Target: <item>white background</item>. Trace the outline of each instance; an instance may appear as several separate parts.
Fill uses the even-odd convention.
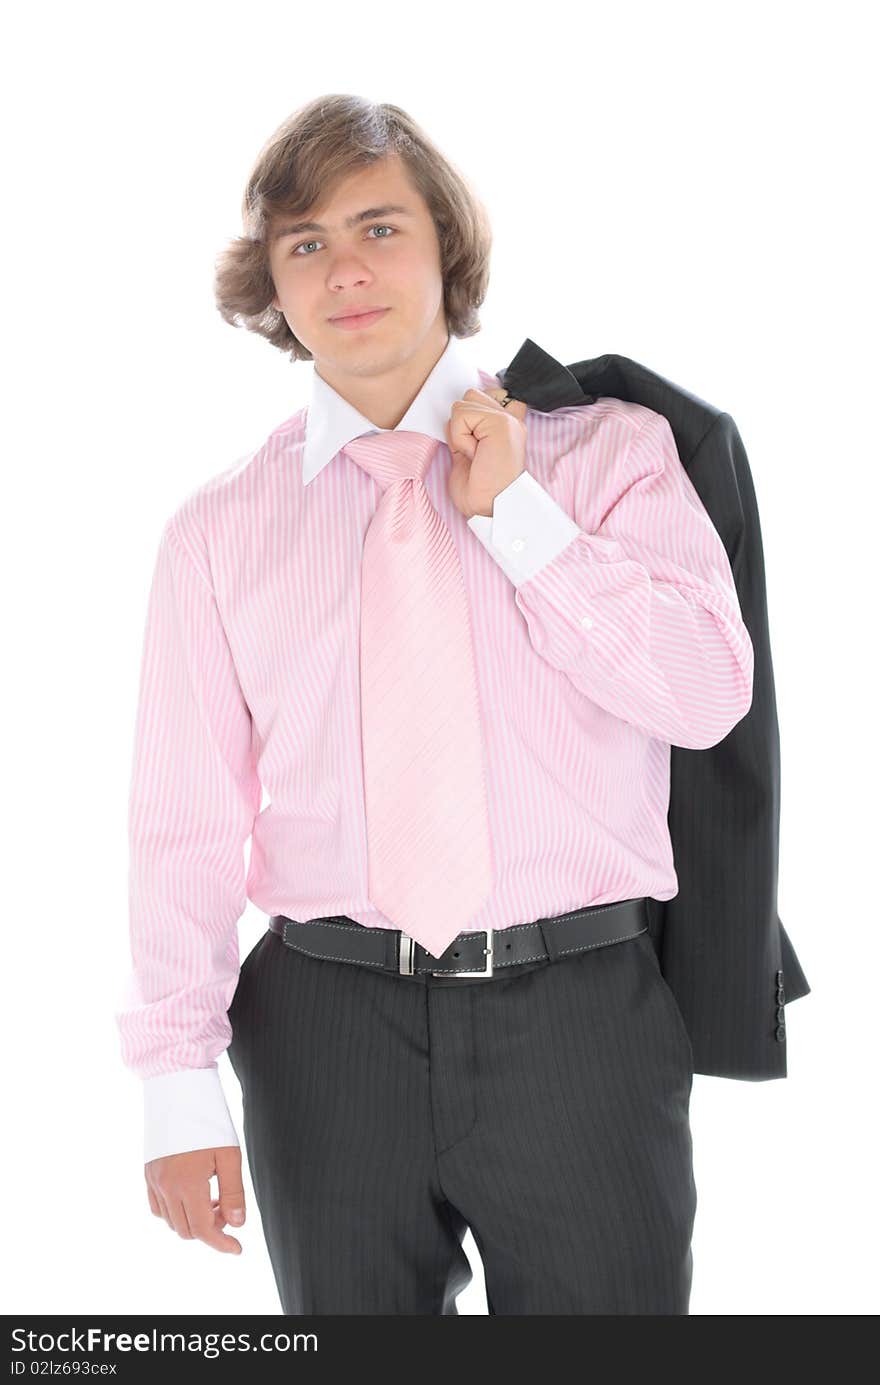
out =
[[[698,1197],[692,1315],[876,1314],[877,872],[877,254],[874,63],[867,5],[726,4],[466,6],[235,4],[20,6],[8,22],[3,100],[5,378],[3,500],[5,771],[3,1189],[7,1313],[279,1313],[279,1305],[247,1170],[248,1219],[239,1258],[181,1239],[149,1211],[141,1159],[141,1082],[121,1065],[113,1017],[128,969],[125,814],[136,689],[149,578],[162,524],[189,491],[248,451],[305,402],[309,367],[222,323],[212,300],[213,258],[239,227],[243,181],[262,142],[292,110],[321,93],[350,92],[406,107],[469,178],[491,211],[495,249],[478,353],[484,370],[503,367],[528,335],[566,364],[611,351],[634,357],[733,415],[748,451],[762,522],[783,761],[779,910],[814,991],[788,1010],[789,1079],[755,1084],[696,1076],[691,1109]],[[458,1301],[461,1314],[486,1313],[482,1269],[469,1233],[475,1279]],[[266,916],[250,905],[240,924],[242,957],[266,926]],[[220,1067],[239,1131],[240,1092],[225,1055]]]

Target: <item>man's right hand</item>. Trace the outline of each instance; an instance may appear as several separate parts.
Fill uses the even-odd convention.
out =
[[[183,1239],[199,1239],[221,1252],[240,1254],[243,1248],[236,1238],[224,1233],[223,1227],[228,1224],[242,1226],[245,1219],[245,1203],[242,1179],[241,1150],[239,1146],[226,1146],[215,1149],[200,1149],[157,1158],[144,1165],[150,1206],[154,1215],[164,1217],[168,1225]],[[210,1198],[210,1179],[215,1173],[218,1179],[219,1199]]]

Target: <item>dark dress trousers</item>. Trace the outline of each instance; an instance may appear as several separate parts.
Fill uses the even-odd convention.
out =
[[[244,1134],[251,1176],[282,1309],[288,1315],[457,1315],[456,1297],[473,1277],[462,1243],[469,1227],[483,1263],[489,1315],[686,1315],[692,1279],[692,1237],[697,1203],[689,1115],[694,1060],[687,1034],[647,930],[552,962],[523,963],[488,980],[404,975],[297,951],[268,930],[244,960],[229,1015],[234,1035],[227,1051],[242,1090]]]
[[[754,486],[743,442],[731,416],[634,360],[612,353],[565,366],[527,337],[507,367],[495,373],[511,395],[542,411],[585,404],[605,395],[644,405],[668,418],[683,466],[725,545],[737,590],[742,617],[754,647],[753,703],[749,711],[720,743],[703,750],[671,746],[669,828],[680,889],[670,901],[649,900],[650,928],[664,978],[674,994],[688,1030],[697,1073],[746,1080],[785,1078],[787,1067],[784,1004],[810,993],[810,987],[777,911],[780,795],[780,744],[770,643],[762,538]]]

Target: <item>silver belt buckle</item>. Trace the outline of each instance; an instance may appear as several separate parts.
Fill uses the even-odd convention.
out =
[[[447,972],[431,972],[432,975],[455,977],[491,977],[494,973],[493,961],[494,955],[494,929],[489,928],[485,930],[487,945],[483,951],[486,957],[486,967],[478,970]]]
[[[414,975],[413,961],[415,943],[413,938],[401,930],[400,935],[399,958],[398,969],[400,974]]]
[[[486,967],[480,970],[447,972],[432,971],[428,974],[439,976],[490,977],[494,974],[493,962],[494,950],[494,928],[485,929],[487,944],[484,953],[486,957]],[[398,970],[400,974],[413,975],[414,971],[413,963],[415,942],[411,936],[401,930],[400,939]]]

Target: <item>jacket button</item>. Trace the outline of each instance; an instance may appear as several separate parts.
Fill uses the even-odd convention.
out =
[[[778,969],[776,973],[776,977],[777,985],[783,985],[783,969]]]
[[[784,1024],[781,1023],[777,1025],[775,1033],[777,1041],[782,1042],[785,1040],[785,1035],[786,1033]]]

